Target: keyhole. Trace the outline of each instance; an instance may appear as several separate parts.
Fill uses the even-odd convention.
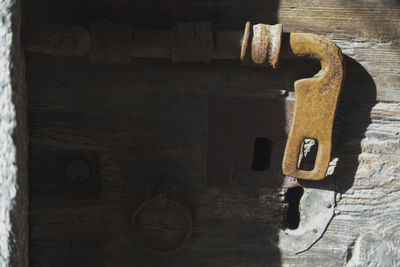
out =
[[[68,180],[72,183],[77,184],[81,184],[85,183],[89,180],[90,174],[90,168],[87,162],[86,162],[82,160],[72,160],[68,165],[66,169],[66,175]]]
[[[294,230],[298,228],[300,223],[300,200],[304,193],[304,189],[302,187],[298,186],[298,187],[289,188],[287,191],[287,195],[288,207],[286,221],[287,219],[287,228]]]
[[[264,137],[259,137],[255,139],[254,147],[253,160],[252,165],[252,169],[256,171],[262,171],[269,170],[271,166],[271,160],[272,148],[273,144],[272,140]]]

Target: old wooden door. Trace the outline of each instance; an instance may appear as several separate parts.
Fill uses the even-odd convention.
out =
[[[400,196],[398,132],[400,128],[399,118],[400,82],[400,3],[394,0],[346,1],[262,1],[258,0],[186,1],[63,0],[59,1],[25,0],[25,25],[46,24],[74,24],[86,27],[92,21],[128,22],[135,26],[150,29],[169,29],[174,21],[211,21],[217,30],[242,30],[246,20],[271,24],[282,23],[286,32],[309,32],[324,36],[335,42],[344,52],[346,66],[345,81],[336,120],[332,158],[336,167],[324,181],[305,183],[305,187],[324,189],[335,193],[334,216],[322,237],[310,248],[298,254],[288,252],[279,247],[279,232],[287,227],[296,228],[298,224],[300,192],[290,197],[282,186],[281,163],[291,105],[289,96],[270,95],[271,90],[293,90],[293,82],[303,77],[311,77],[319,70],[318,64],[301,60],[281,60],[277,70],[242,68],[236,60],[217,60],[207,64],[172,63],[166,59],[132,59],[129,65],[107,64],[89,64],[87,57],[53,56],[30,52],[26,53],[27,77],[29,89],[30,167],[30,261],[31,266],[380,266],[394,266],[400,262],[399,212]],[[193,233],[187,245],[178,253],[167,256],[154,255],[140,247],[132,234],[132,215],[136,207],[153,193],[158,184],[168,184],[170,197],[184,204],[190,210],[193,221]],[[184,231],[185,222],[174,209],[158,209],[154,206],[138,221],[154,245],[165,246],[178,239]],[[258,151],[266,152],[268,164],[257,165]]]

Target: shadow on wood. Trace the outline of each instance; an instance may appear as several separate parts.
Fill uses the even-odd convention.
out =
[[[366,70],[355,60],[345,55],[345,77],[335,121],[333,140],[332,159],[339,158],[333,174],[321,181],[302,181],[301,183],[308,187],[330,190],[334,190],[340,193],[344,193],[353,186],[354,180],[359,164],[358,156],[361,154],[361,142],[368,126],[371,122],[371,111],[376,103],[376,88],[374,80]]]

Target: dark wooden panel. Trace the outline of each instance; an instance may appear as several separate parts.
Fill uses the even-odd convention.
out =
[[[400,4],[395,0],[348,1],[344,0],[336,1],[309,1],[283,0],[261,1],[257,0],[241,1],[234,0],[208,1],[183,0],[177,1],[130,1],[126,0],[118,1],[111,0],[99,1],[92,0],[86,1],[46,1],[30,0],[28,18],[33,23],[51,21],[75,23],[87,23],[93,20],[106,18],[110,20],[123,21],[131,21],[135,25],[147,27],[170,27],[174,21],[211,21],[219,28],[237,30],[243,28],[246,20],[271,24],[279,22],[283,24],[286,31],[311,32],[338,37],[355,38],[367,38],[383,40],[391,40],[398,39],[400,32],[398,26],[400,22]],[[45,11],[47,16],[42,16]]]
[[[283,175],[281,164],[293,111],[293,100],[263,99],[229,98],[215,97],[210,99],[209,106],[207,165],[207,183],[213,185],[239,185],[243,187],[273,187],[282,182]]]
[[[55,57],[27,54],[27,60],[30,65],[28,76],[31,92],[29,101],[31,136],[31,156],[36,158],[32,165],[31,191],[31,265],[36,266],[85,266],[89,265],[106,266],[184,266],[189,263],[193,266],[216,266],[249,265],[262,266],[265,262],[278,263],[280,259],[275,237],[283,221],[281,175],[277,176],[260,186],[263,178],[258,178],[259,182],[244,186],[229,186],[217,187],[208,185],[206,180],[208,121],[215,116],[209,113],[210,98],[231,99],[236,96],[239,109],[247,108],[249,99],[258,103],[274,103],[275,107],[283,112],[284,106],[282,101],[272,100],[270,90],[290,87],[293,80],[316,72],[316,65],[311,62],[282,62],[282,71],[275,72],[259,69],[243,68],[233,61],[221,62],[209,65],[203,64],[172,64],[165,60],[139,61],[126,66],[89,65],[84,59]],[[194,232],[188,245],[181,253],[167,257],[157,257],[144,251],[132,237],[131,216],[136,206],[148,196],[160,182],[170,186],[171,197],[184,203],[193,212]],[[80,151],[84,160],[87,153],[96,153],[99,162],[92,167],[98,169],[101,185],[99,194],[73,199],[68,192],[79,192],[73,185],[52,187],[64,174],[58,169],[50,168],[49,172],[39,167],[50,163],[48,155],[61,155],[53,157],[52,162],[61,158],[60,166],[71,151]],[[172,227],[159,225],[160,238],[170,242],[183,231],[184,225],[178,223]],[[48,173],[45,180],[41,179],[41,171]],[[287,127],[283,120],[278,130]],[[180,219],[173,216],[172,221]]]

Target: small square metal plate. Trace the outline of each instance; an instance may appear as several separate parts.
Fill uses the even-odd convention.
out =
[[[208,123],[207,168],[207,185],[235,185],[257,187],[280,186],[283,180],[282,167],[282,159],[286,141],[291,122],[294,101],[285,99],[251,98],[232,98],[212,97],[209,102]],[[261,162],[261,166],[254,166],[260,162],[260,158],[269,162]]]

